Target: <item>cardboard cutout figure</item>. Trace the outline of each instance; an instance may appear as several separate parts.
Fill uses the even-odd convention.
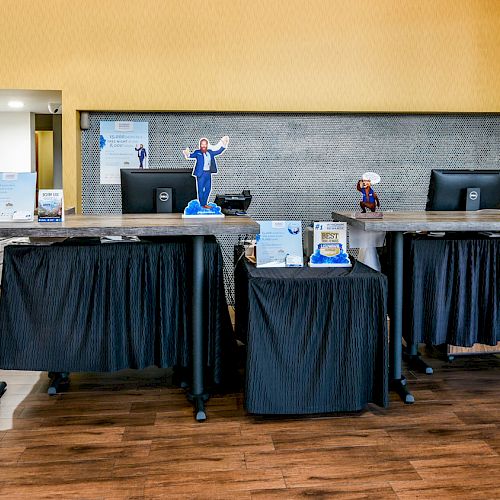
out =
[[[196,179],[198,200],[193,200],[189,203],[184,212],[185,216],[224,216],[221,212],[221,208],[214,203],[209,203],[208,200],[211,192],[212,182],[212,175],[218,172],[216,157],[224,152],[227,148],[229,141],[229,137],[224,135],[215,146],[210,145],[207,138],[201,138],[199,141],[199,148],[192,152],[187,147],[183,152],[185,159],[195,159],[195,164],[192,174]]]

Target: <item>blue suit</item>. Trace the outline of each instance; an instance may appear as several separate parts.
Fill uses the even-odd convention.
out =
[[[206,149],[210,156],[210,170],[204,170],[204,166],[205,162],[203,153],[198,149],[191,153],[189,157],[196,160],[192,175],[196,177],[198,197],[201,206],[207,205],[209,196],[211,191],[211,174],[217,173],[217,166],[215,157],[223,152],[227,148],[221,147],[219,149],[215,150]]]
[[[143,163],[146,156],[147,156],[145,148],[135,148],[136,152],[137,151],[140,164],[140,167],[138,168],[143,168]]]

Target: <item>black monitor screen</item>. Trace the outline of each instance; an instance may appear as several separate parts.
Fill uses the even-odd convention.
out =
[[[426,210],[435,211],[461,211],[465,210],[467,191],[468,188],[480,188],[480,209],[500,209],[500,170],[432,170],[427,201]]]
[[[159,188],[172,188],[172,213],[182,213],[189,201],[197,198],[196,184],[191,169],[121,169],[122,213],[153,213],[157,212],[156,205],[156,190]]]

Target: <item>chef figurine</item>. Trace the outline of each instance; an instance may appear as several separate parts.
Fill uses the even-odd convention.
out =
[[[362,179],[359,180],[357,184],[357,190],[361,192],[362,196],[362,201],[360,201],[360,205],[362,213],[366,213],[366,209],[368,209],[372,212],[375,212],[377,207],[380,208],[380,203],[379,199],[377,195],[373,190],[372,185],[379,183],[381,179],[379,175],[373,172],[367,172],[362,175]]]

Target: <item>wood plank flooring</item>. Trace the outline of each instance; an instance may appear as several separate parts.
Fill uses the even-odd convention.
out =
[[[112,374],[73,374],[69,392],[50,398],[45,394],[49,381],[43,373],[32,388],[33,374],[1,372],[9,383],[9,397],[0,401],[0,420],[4,418],[4,430],[0,430],[0,499],[141,499],[199,498],[264,499],[284,498],[457,499],[500,499],[500,355],[481,358],[458,358],[451,364],[435,359],[428,360],[436,371],[432,376],[407,373],[417,402],[407,407],[393,395],[388,410],[370,406],[364,413],[348,416],[327,416],[307,418],[266,418],[246,415],[243,406],[243,394],[214,395],[208,404],[209,421],[201,424],[194,422],[191,407],[187,405],[183,391],[171,386],[168,370],[129,371]],[[7,425],[11,414],[12,428]]]

